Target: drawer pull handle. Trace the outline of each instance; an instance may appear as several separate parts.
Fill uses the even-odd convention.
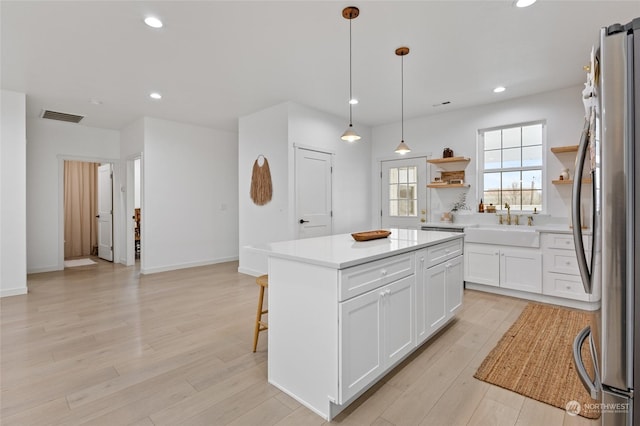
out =
[[[566,288],[567,290],[571,290],[571,286],[567,285]]]
[[[385,291],[382,291],[378,294],[382,297],[386,296],[385,295]]]
[[[571,265],[571,262],[570,261],[566,261],[566,265]]]
[[[383,270],[382,268],[381,273],[383,276],[387,274],[387,272],[384,268]]]
[[[386,289],[385,293],[387,294],[385,295],[389,295],[391,291],[390,289]]]
[[[450,253],[450,249],[446,249],[443,251],[447,254]]]

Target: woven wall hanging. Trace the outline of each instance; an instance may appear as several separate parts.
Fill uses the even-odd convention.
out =
[[[250,194],[251,198],[256,205],[265,205],[272,199],[272,184],[269,166],[267,159],[261,153],[256,159],[254,163],[252,173]],[[263,163],[261,166],[259,160],[262,158]]]

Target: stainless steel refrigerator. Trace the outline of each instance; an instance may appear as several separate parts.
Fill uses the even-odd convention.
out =
[[[640,384],[640,124],[640,17],[625,25],[615,24],[601,30],[599,47],[594,50],[589,78],[583,96],[586,114],[585,126],[578,150],[575,177],[583,176],[583,167],[592,174],[593,208],[592,216],[593,248],[590,255],[585,255],[581,226],[572,227],[582,280],[587,293],[601,291],[601,306],[595,321],[578,335],[574,342],[574,359],[579,376],[592,397],[600,403],[602,425],[640,425],[639,397],[634,397],[634,385]],[[572,224],[579,224],[582,183],[577,177],[573,185],[572,210]],[[585,341],[591,349],[595,374],[588,374],[579,349]]]

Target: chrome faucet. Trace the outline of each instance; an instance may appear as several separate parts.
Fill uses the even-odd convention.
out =
[[[511,206],[507,203],[506,202],[504,207],[507,209],[507,215],[506,217],[507,225],[511,225],[511,220],[510,207]]]

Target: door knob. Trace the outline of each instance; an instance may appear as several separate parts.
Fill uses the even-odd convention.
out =
[[[307,220],[300,219],[299,222],[301,224],[310,222]]]

